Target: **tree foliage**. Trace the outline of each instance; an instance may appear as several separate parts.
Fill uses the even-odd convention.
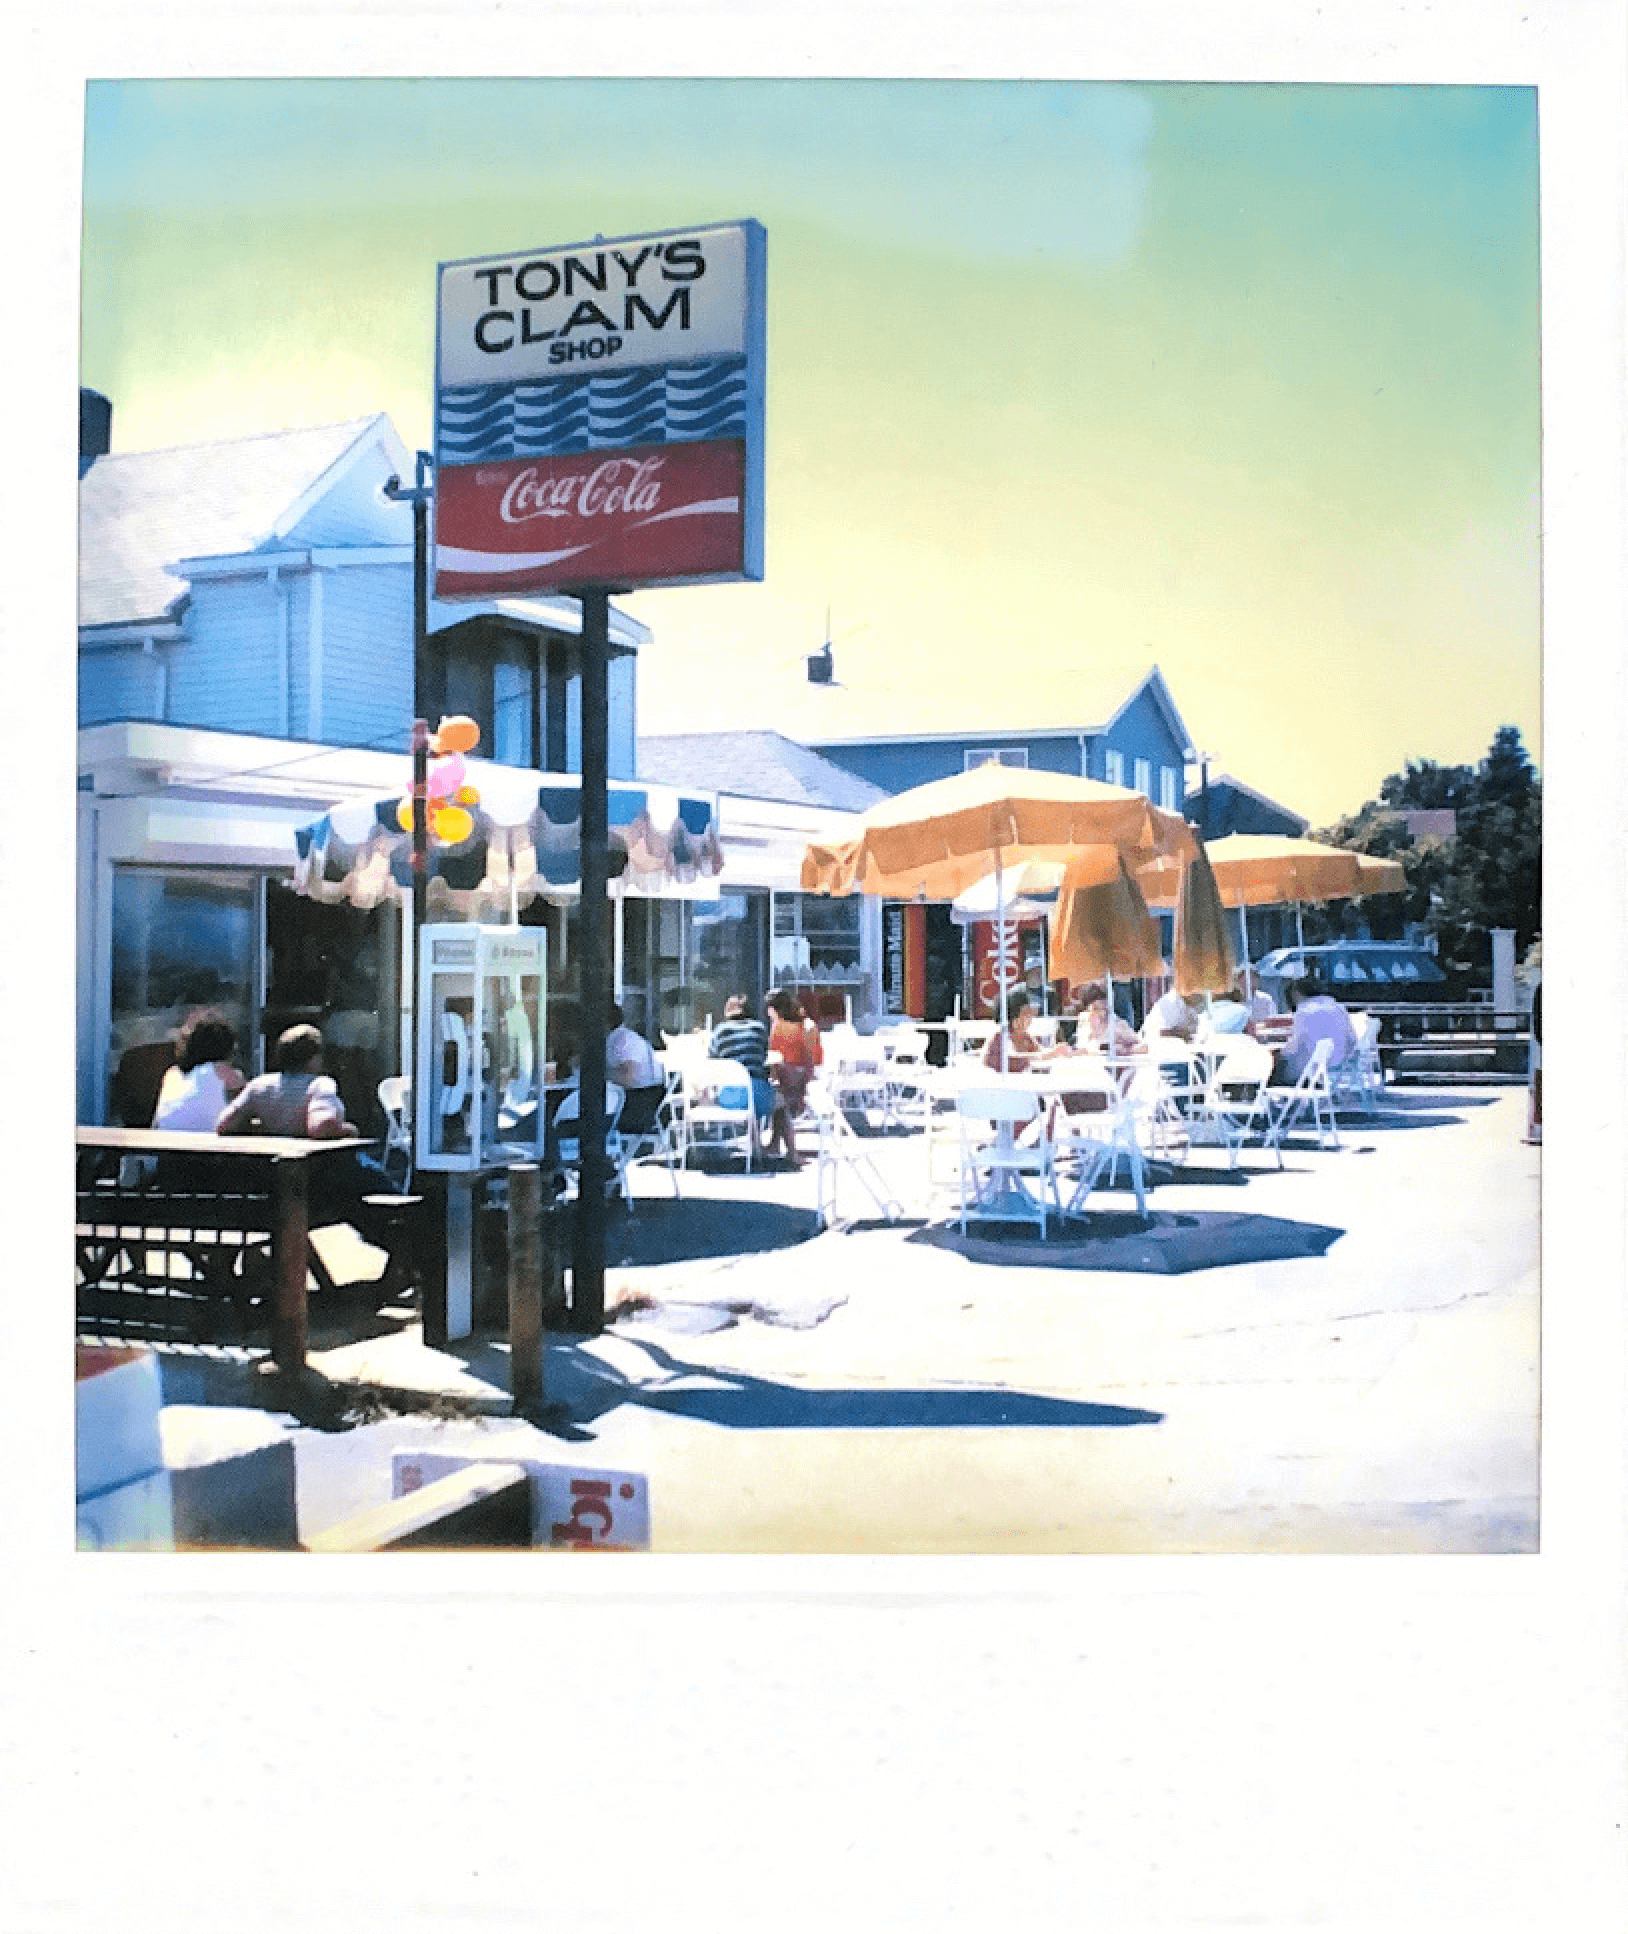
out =
[[[1500,727],[1485,757],[1475,767],[1410,760],[1403,771],[1384,778],[1377,798],[1314,836],[1325,842],[1402,861],[1408,891],[1356,903],[1376,937],[1398,937],[1406,925],[1418,925],[1434,937],[1443,966],[1455,977],[1484,978],[1490,966],[1490,932],[1497,927],[1514,929],[1517,953],[1522,955],[1541,934],[1541,782],[1515,726]],[[1402,814],[1418,809],[1454,811],[1457,826],[1453,837],[1414,836]],[[1336,908],[1329,923],[1331,931],[1341,916]]]

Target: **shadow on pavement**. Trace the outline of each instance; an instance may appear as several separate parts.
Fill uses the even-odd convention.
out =
[[[631,1380],[573,1339],[549,1344],[545,1381],[555,1419],[542,1426],[572,1441],[591,1434],[581,1427],[611,1410],[626,1404],[736,1429],[1089,1428],[1161,1423],[1162,1413],[1122,1406],[1065,1400],[997,1388],[911,1389],[818,1389],[780,1383],[736,1371],[689,1364],[642,1337],[637,1344],[662,1376],[654,1381]]]
[[[1462,1125],[1463,1116],[1455,1112],[1439,1112],[1441,1103],[1434,1103],[1435,1113],[1416,1110],[1393,1113],[1388,1105],[1371,1115],[1343,1114],[1338,1119],[1342,1138],[1376,1132],[1387,1133],[1452,1125]],[[1291,1142],[1298,1138],[1290,1136]]]
[[[1043,1241],[1033,1226],[970,1221],[964,1236],[955,1222],[934,1225],[906,1238],[957,1253],[979,1263],[1091,1271],[1177,1274],[1230,1265],[1321,1256],[1344,1231],[1337,1228],[1251,1214],[1154,1212],[1145,1218],[1111,1211],[1056,1225]]]
[[[608,1218],[605,1261],[609,1268],[634,1268],[734,1255],[761,1253],[787,1248],[810,1239],[820,1231],[819,1218],[815,1211],[756,1200],[721,1200],[694,1196],[680,1199],[640,1198],[635,1212]]]

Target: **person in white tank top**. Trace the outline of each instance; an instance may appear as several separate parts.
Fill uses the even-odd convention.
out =
[[[237,1042],[231,1025],[212,1009],[191,1014],[177,1036],[175,1064],[165,1072],[152,1125],[158,1129],[212,1133],[229,1102],[245,1086],[245,1077],[230,1061]]]

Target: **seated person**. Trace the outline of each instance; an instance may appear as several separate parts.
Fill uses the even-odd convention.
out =
[[[1356,1050],[1356,1034],[1346,1009],[1330,995],[1314,993],[1309,981],[1292,984],[1288,991],[1288,1004],[1294,1021],[1287,1041],[1277,1056],[1274,1078],[1283,1083],[1297,1082],[1310,1061],[1318,1040],[1330,1041],[1329,1069],[1330,1073]]]
[[[1148,1012],[1141,1031],[1144,1041],[1149,1042],[1162,1037],[1174,1037],[1190,1043],[1198,1030],[1199,1014],[1185,996],[1172,987],[1154,1003]]]
[[[1025,985],[1010,990],[1006,998],[1006,1025],[991,1036],[982,1058],[984,1067],[998,1071],[1021,1072],[1041,1062],[1067,1056],[1074,1051],[1060,1042],[1045,1048],[1034,1038],[1031,1027],[1035,1012],[1032,995]]]
[[[1210,995],[1201,1017],[1201,1034],[1206,1038],[1236,1036],[1251,1032],[1252,1016],[1249,1005],[1233,988]]]
[[[1106,986],[1093,982],[1085,988],[1080,996],[1081,1016],[1075,1035],[1075,1052],[1086,1051],[1120,1056],[1143,1052],[1143,1043],[1135,1029],[1116,1012],[1110,1015]]]
[[[1249,1007],[1251,1030],[1257,1021],[1274,1019],[1279,1011],[1271,995],[1260,982],[1253,969],[1247,965],[1239,969],[1235,979],[1235,988],[1239,997]]]
[[[646,1133],[653,1127],[666,1092],[664,1079],[652,1045],[626,1023],[622,1008],[613,1002],[608,1010],[609,1026],[605,1051],[607,1079],[623,1089],[625,1097],[618,1123],[618,1132],[633,1135]]]
[[[773,1058],[769,1072],[784,1104],[788,1124],[793,1123],[803,1109],[809,1083],[824,1057],[818,1030],[790,990],[776,990],[768,996],[766,1005],[775,1018],[769,1035],[769,1052]],[[788,1130],[790,1160],[798,1160],[794,1135]]]
[[[275,1071],[251,1080],[220,1115],[215,1128],[220,1135],[261,1134],[314,1140],[357,1139],[360,1131],[348,1121],[334,1080],[323,1072],[324,1037],[313,1025],[298,1025],[279,1035],[274,1051]],[[311,1162],[308,1174],[308,1202],[311,1227],[345,1221],[368,1241],[385,1230],[386,1219],[366,1205],[363,1198],[371,1194],[393,1195],[396,1191],[382,1166],[373,1156],[359,1149]]]
[[[176,1037],[175,1062],[164,1074],[152,1123],[154,1128],[174,1131],[212,1133],[225,1107],[245,1086],[245,1077],[231,1062],[237,1043],[233,1027],[214,1009],[199,1009],[189,1016]]]
[[[713,1030],[710,1043],[711,1058],[736,1061],[748,1075],[751,1085],[754,1111],[760,1124],[769,1124],[766,1151],[772,1156],[780,1147],[793,1154],[793,1139],[785,1104],[768,1078],[768,1031],[763,1021],[752,1015],[746,996],[734,993],[726,999],[723,1021]]]

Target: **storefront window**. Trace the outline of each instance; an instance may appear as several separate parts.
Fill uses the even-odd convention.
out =
[[[689,964],[686,979],[690,992],[689,1005],[697,1023],[704,1025],[709,1014],[714,1024],[722,1018],[724,1002],[731,993],[742,993],[757,1004],[768,990],[767,964],[768,893],[761,891],[724,891],[716,901],[686,902]]]
[[[377,1100],[377,1083],[397,1069],[399,1058],[399,934],[396,909],[388,903],[369,910],[319,903],[299,896],[280,882],[271,882],[267,892],[267,984],[261,1024],[267,1066],[277,1035],[290,1026],[306,1022],[320,1027],[325,1041],[325,1068],[337,1081],[348,1118],[366,1135],[376,1132],[382,1121]]]
[[[170,1040],[190,1010],[202,1006],[218,1008],[246,1042],[252,1010],[258,883],[254,877],[122,868],[115,871],[113,894],[112,1018],[111,1046],[115,1057],[130,1047]]]

